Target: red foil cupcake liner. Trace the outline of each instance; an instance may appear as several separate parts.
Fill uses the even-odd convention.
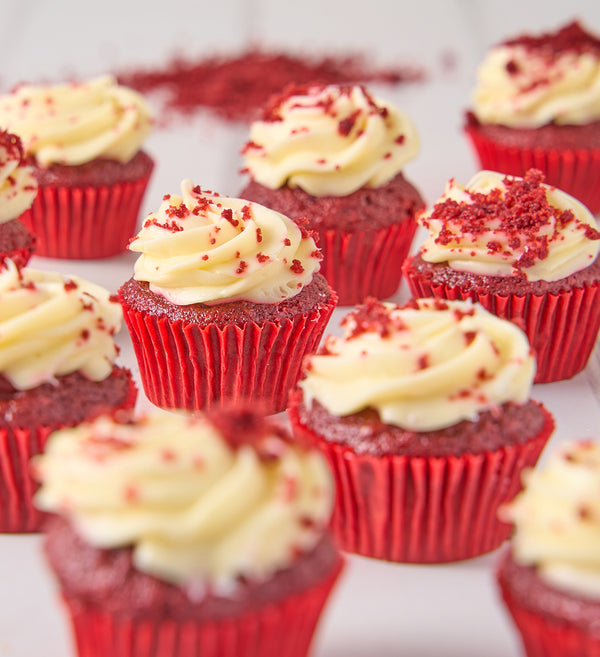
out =
[[[582,202],[594,214],[600,213],[600,185],[596,184],[600,176],[600,149],[583,149],[547,150],[540,148],[520,148],[513,146],[507,146],[483,136],[476,128],[467,128],[466,133],[471,141],[482,168],[522,177],[529,168],[540,169],[545,175],[545,182],[570,194]]]
[[[323,581],[309,589],[292,595],[278,603],[272,603],[261,606],[240,616],[217,620],[172,619],[156,617],[149,618],[112,614],[68,596],[63,597],[71,617],[78,657],[147,657],[151,656],[207,657],[305,657],[308,653],[318,620],[341,569],[341,560],[335,570]]]
[[[502,295],[482,292],[454,286],[432,284],[406,271],[410,291],[414,297],[432,297],[449,300],[472,299],[497,316],[512,321],[525,331],[536,357],[537,365],[534,383],[547,383],[571,378],[585,368],[595,344],[600,327],[600,285],[586,285],[554,294],[534,295]]]
[[[520,604],[510,593],[500,577],[499,584],[503,599],[516,627],[520,634],[525,657],[600,657],[600,636],[595,636],[574,625],[537,614]]]
[[[115,255],[125,251],[129,240],[136,232],[139,210],[151,174],[150,170],[147,175],[135,181],[115,183],[109,186],[87,187],[40,187],[31,208],[21,216],[21,220],[36,237],[36,255],[55,258],[76,259],[97,259]]]
[[[33,505],[33,498],[39,484],[32,478],[30,462],[32,457],[43,452],[47,440],[50,434],[69,425],[62,424],[53,426],[25,427],[13,427],[0,429],[0,533],[28,533],[40,531],[44,514]],[[115,412],[132,409],[136,403],[137,391],[135,384],[131,382],[127,399]]]
[[[168,409],[200,410],[227,401],[251,400],[260,403],[264,413],[277,413],[286,408],[289,391],[294,387],[301,374],[302,361],[305,355],[316,351],[327,323],[336,304],[336,297],[333,293],[327,306],[277,323],[269,322],[259,325],[249,321],[244,327],[232,325],[221,328],[211,325],[203,328],[193,324],[159,318],[133,310],[122,301],[124,316],[133,344],[140,371],[141,380],[148,399],[157,406]]]
[[[317,445],[327,458],[334,475],[337,491],[332,527],[341,549],[356,554],[393,562],[412,563],[446,563],[472,558],[489,552],[500,546],[511,534],[511,525],[498,520],[498,507],[512,499],[522,488],[520,476],[523,469],[535,465],[554,427],[552,417],[546,412],[546,423],[539,435],[522,444],[511,445],[492,452],[456,456],[426,457],[388,454],[383,456],[357,454],[345,446],[328,442],[300,423],[296,409],[292,406],[289,413],[294,432]]]
[[[317,243],[323,255],[320,271],[338,295],[338,305],[353,305],[363,302],[366,297],[370,296],[382,299],[392,296],[398,289],[402,276],[402,265],[409,251],[417,226],[416,220],[407,219],[392,225],[376,230],[342,233],[336,230],[317,230]]]

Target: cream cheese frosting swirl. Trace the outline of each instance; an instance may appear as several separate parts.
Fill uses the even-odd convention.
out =
[[[55,163],[66,165],[79,165],[101,157],[126,163],[137,153],[152,128],[151,112],[144,98],[137,92],[117,84],[112,76],[107,75],[82,83],[37,86],[29,85],[20,86],[11,94],[0,97],[0,125],[19,135],[23,143],[27,155],[32,155],[43,168]]]
[[[119,300],[102,287],[74,276],[66,277],[60,274],[24,268],[19,272],[12,261],[6,259],[0,274],[0,371],[16,389],[27,390],[77,370],[93,381],[103,380],[111,373],[117,350],[113,337],[121,325],[122,315]]]
[[[312,237],[290,219],[279,213],[258,204],[203,191],[188,179],[181,183],[181,196],[167,195],[157,212],[149,216],[140,232],[128,247],[133,251],[142,253],[135,264],[134,279],[148,282],[151,290],[178,305],[246,300],[257,303],[279,303],[298,294],[319,269],[321,256]]]
[[[578,24],[571,24],[556,34],[518,39],[492,48],[487,54],[478,70],[478,81],[473,94],[473,111],[480,122],[500,124],[516,128],[536,128],[549,123],[577,125],[600,120],[600,43],[582,30]]]
[[[32,168],[24,165],[22,144],[18,137],[3,130],[0,134],[0,223],[4,223],[17,218],[31,206],[38,190],[38,183],[34,176]]]
[[[324,458],[315,450],[309,450],[292,442],[279,428],[260,427],[256,422],[231,423],[231,414],[223,426],[203,416],[191,417],[158,411],[132,423],[121,425],[105,417],[69,430],[53,433],[42,455],[35,460],[35,471],[42,484],[35,502],[41,509],[65,514],[84,539],[97,548],[132,547],[134,567],[179,586],[208,585],[220,592],[231,592],[239,575],[257,582],[293,564],[297,554],[310,551],[322,537],[330,517],[333,500],[333,482]]]
[[[363,86],[312,85],[305,87],[293,88],[268,108],[263,119],[251,125],[250,140],[244,148],[246,166],[253,179],[267,187],[276,189],[286,184],[291,187],[299,187],[313,196],[346,196],[362,187],[379,187],[385,185],[419,152],[419,141],[415,125],[402,111],[388,103],[370,96]]]
[[[551,282],[562,279],[587,267],[595,261],[600,247],[600,233],[594,218],[584,205],[565,192],[544,184],[542,174],[531,169],[522,179],[491,171],[481,171],[464,187],[452,180],[448,184],[444,194],[431,210],[422,214],[418,221],[430,231],[421,248],[420,256],[428,262],[445,263],[452,269],[488,276],[523,276],[530,281],[541,280]]]
[[[420,299],[404,307],[370,301],[345,317],[343,337],[328,336],[318,354],[307,357],[305,378],[299,382],[307,407],[315,399],[333,415],[344,416],[369,408],[377,410],[383,422],[413,431],[430,431],[451,426],[462,420],[475,420],[480,412],[508,402],[523,403],[529,398],[535,367],[526,335],[511,322],[497,318],[480,306],[466,301],[446,301]]]
[[[525,472],[523,477],[524,489],[502,512],[503,519],[514,523],[515,529],[512,544],[514,558],[519,564],[535,566],[540,577],[550,585],[573,593],[600,599],[600,443],[580,440],[562,446],[551,455],[543,465]]]

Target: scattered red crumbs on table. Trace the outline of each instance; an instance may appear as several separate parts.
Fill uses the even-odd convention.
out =
[[[328,84],[339,83],[375,82],[395,85],[404,82],[417,82],[425,79],[424,69],[414,66],[399,66],[379,68],[369,66],[362,57],[357,55],[303,59],[283,53],[268,53],[253,49],[236,56],[212,57],[193,61],[175,58],[163,68],[148,70],[134,70],[117,72],[118,82],[146,94],[163,91],[167,93],[162,119],[167,121],[175,115],[191,116],[200,109],[211,110],[225,120],[234,121],[250,121],[270,97],[292,83],[301,84],[318,81]]]

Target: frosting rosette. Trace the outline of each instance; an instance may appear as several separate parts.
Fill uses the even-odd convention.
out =
[[[18,137],[5,131],[0,131],[0,223],[4,223],[17,218],[30,207],[37,193],[38,187],[37,181],[34,176],[32,168],[24,165],[22,143]]]
[[[596,260],[600,246],[600,233],[594,218],[587,208],[573,197],[560,190],[543,183],[543,176],[540,171],[530,170],[522,178],[489,171],[481,171],[464,187],[452,180],[448,184],[444,194],[432,209],[422,214],[418,220],[430,232],[421,248],[420,255],[426,262],[445,263],[454,270],[489,276],[522,276],[531,281],[543,280],[550,282],[562,279],[589,266]]]
[[[151,112],[143,96],[131,89],[118,85],[112,76],[106,75],[86,82],[36,86],[32,85],[19,86],[11,94],[0,97],[0,125],[19,135],[27,155],[32,155],[43,168],[54,163],[76,166],[99,158],[111,159],[124,163],[129,161],[139,150],[152,128]]]
[[[105,418],[72,429],[55,432],[50,438],[44,454],[35,460],[35,471],[42,484],[35,501],[41,509],[65,514],[78,533],[93,546],[107,549],[130,545],[135,568],[175,584],[207,586],[223,593],[231,592],[240,576],[258,582],[294,562],[295,555],[313,549],[324,533],[333,505],[333,483],[325,461],[318,451],[295,444],[280,428],[245,412],[238,416],[234,410],[225,417],[189,416],[157,412],[124,425]]]
[[[120,327],[122,316],[119,300],[102,287],[74,276],[68,277],[56,273],[24,268],[19,272],[12,261],[6,259],[0,272],[0,372],[18,390],[27,390],[66,374],[77,371],[94,381],[104,380],[111,373],[117,350],[113,337]]]
[[[515,324],[496,317],[480,306],[467,301],[442,301],[431,299],[419,299],[403,307],[388,303],[382,304],[372,300],[348,315],[343,321],[344,336],[327,336],[318,354],[307,357],[305,378],[299,382],[307,408],[315,400],[334,416],[344,416],[374,407],[384,423],[416,431],[430,431],[451,426],[462,420],[474,420],[480,412],[508,402],[523,403],[529,398],[535,367],[527,337]]]
[[[266,187],[276,189],[284,185],[301,188],[313,196],[346,196],[362,187],[379,187],[385,185],[419,152],[419,140],[415,126],[403,112],[389,103],[372,97],[363,86],[327,85],[312,84],[305,87],[292,87],[280,97],[275,98],[267,108],[262,119],[251,124],[249,141],[244,148],[246,166],[253,179]]]
[[[278,303],[297,294],[312,280],[313,274],[319,270],[321,255],[313,239],[301,227],[285,216],[258,204],[203,191],[190,180],[184,180],[181,185],[181,195],[167,195],[157,212],[150,215],[128,248],[141,254],[135,264],[134,279],[148,282],[151,290],[178,305],[245,300],[257,303]]]
[[[524,489],[511,504],[503,509],[502,518],[516,526],[512,542],[512,550],[515,561],[523,565],[533,565],[541,578],[552,586],[577,594],[600,599],[600,443],[588,440],[579,440],[564,445],[553,453],[542,466],[525,472],[523,476]]]
[[[480,122],[500,124],[516,128],[535,128],[551,123],[562,125],[578,125],[600,120],[600,41],[584,31],[578,23],[571,23],[556,33],[542,35],[538,37],[524,36],[496,46],[489,51],[478,70],[478,81],[473,94],[473,111]]]

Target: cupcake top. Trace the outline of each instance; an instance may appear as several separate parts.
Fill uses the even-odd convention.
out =
[[[120,329],[122,315],[118,298],[100,286],[74,276],[66,277],[57,273],[34,270],[26,267],[18,271],[13,262],[5,259],[0,270],[0,373],[16,390],[27,390],[46,382],[54,382],[56,377],[78,371],[91,380],[98,381],[105,379],[111,372],[118,351],[112,336]]]
[[[415,127],[412,122],[403,112],[386,102],[372,97],[362,85],[348,86],[313,84],[302,87],[291,86],[283,95],[274,98],[264,111],[262,119],[253,123],[250,130],[250,140],[244,148],[247,169],[254,180],[267,187],[274,189],[284,186],[299,187],[313,196],[345,196],[362,187],[379,187],[385,185],[419,152],[419,141]]]
[[[530,281],[544,280],[550,282],[562,279],[591,265],[598,255],[600,235],[594,218],[584,205],[564,192],[543,183],[543,173],[530,169],[523,178],[482,170],[464,187],[452,180],[448,184],[444,194],[431,210],[422,214],[418,220],[430,233],[421,248],[420,255],[427,262],[446,263],[454,270],[489,276],[512,276],[523,277]]]
[[[478,82],[473,95],[473,112],[480,123],[495,123],[517,128],[535,128],[549,123],[578,125],[600,120],[600,40],[583,29],[579,23],[572,22],[556,32],[537,36],[525,35],[502,43],[490,50],[478,70]]]
[[[563,446],[551,455],[543,465],[525,472],[523,477],[524,489],[503,512],[503,519],[516,525],[511,545],[514,558],[519,564],[535,566],[539,576],[548,584],[575,594],[600,599],[600,443],[587,440],[579,440]]]
[[[35,86],[31,85],[18,86],[11,94],[0,97],[0,125],[19,135],[23,143],[26,154],[34,157],[39,166],[46,167],[52,164],[79,165],[101,157],[126,163],[139,151],[142,143],[151,131],[152,122],[150,109],[142,96],[131,89],[118,85],[113,77],[108,75],[85,82]]]
[[[34,465],[37,478],[43,483],[35,501],[41,509],[64,514],[87,542],[98,548],[131,547],[134,567],[176,585],[207,587],[222,593],[230,592],[241,578],[256,582],[292,565],[299,556],[313,549],[323,535],[331,513],[334,489],[327,465],[319,452],[292,441],[282,428],[247,411],[229,410],[221,413],[195,417],[158,412],[124,425],[105,418],[52,434],[42,456],[36,458]]]
[[[31,167],[25,165],[23,159],[23,149],[21,141],[17,136],[4,131],[0,131],[0,223],[4,223],[17,218],[31,206],[37,193],[38,185]]]
[[[333,415],[344,416],[370,408],[376,409],[383,422],[413,431],[430,431],[451,426],[462,420],[475,420],[478,413],[510,401],[523,404],[529,396],[536,366],[525,334],[511,322],[497,318],[482,307],[465,301],[444,301],[420,298],[403,307],[371,300],[346,316],[342,323],[344,337],[327,336],[317,355],[309,356],[305,363],[305,376],[299,383],[307,407],[315,399]]]
[[[166,195],[158,211],[149,215],[137,237],[130,242],[129,249],[141,253],[135,265],[134,279],[148,282],[151,290],[178,305],[198,303],[214,304],[231,301],[244,300],[259,303],[279,303],[298,294],[311,280],[320,267],[321,255],[312,237],[301,227],[285,216],[258,204],[205,191],[188,179],[181,183],[181,195]]]

